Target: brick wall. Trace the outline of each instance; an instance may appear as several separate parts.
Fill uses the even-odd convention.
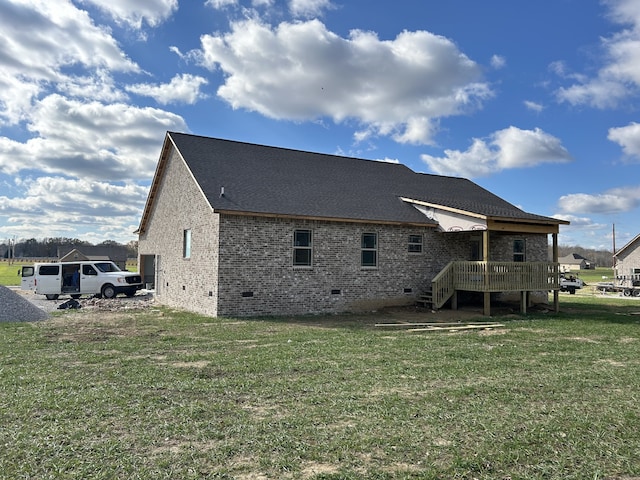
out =
[[[430,283],[435,266],[442,263],[437,257],[439,252],[431,247],[436,235],[433,229],[334,222],[287,220],[260,217],[224,216],[220,218],[220,259],[219,314],[227,315],[303,314],[325,312],[371,310],[387,305],[400,305],[413,303],[417,295]],[[296,229],[312,230],[313,258],[311,267],[293,266],[293,236]],[[376,233],[378,238],[378,267],[370,268],[361,266],[361,237],[362,233]],[[408,252],[408,235],[424,235],[423,253],[418,254]]]
[[[544,262],[548,261],[548,238],[547,234],[512,234],[496,233],[492,232],[489,239],[490,247],[490,261],[513,261],[513,244],[515,240],[525,240],[525,262]]]
[[[185,164],[176,153],[172,151],[164,173],[164,177],[156,194],[154,205],[147,223],[147,230],[139,238],[139,255],[156,255],[158,274],[155,283],[157,301],[168,306],[186,309],[214,316],[218,314],[217,310],[218,264],[218,216],[212,210],[201,192],[196,186]],[[191,230],[193,248],[190,258],[183,258],[183,232],[187,229]]]

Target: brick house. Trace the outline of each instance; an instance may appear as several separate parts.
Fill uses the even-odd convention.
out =
[[[557,234],[560,225],[568,222],[525,212],[466,179],[417,173],[402,165],[167,132],[139,228],[139,268],[146,283],[154,284],[157,302],[213,316],[282,315],[370,310],[386,306],[414,304],[424,293],[436,309],[448,302],[456,309],[458,291],[484,292],[485,313],[489,314],[492,294],[508,291],[521,293],[523,311],[529,300],[528,292],[554,290],[554,304],[558,308]],[[547,262],[549,234],[553,240],[554,262]]]
[[[640,281],[640,234],[639,234],[631,240],[614,254],[615,266],[615,275],[618,280],[625,280]]]

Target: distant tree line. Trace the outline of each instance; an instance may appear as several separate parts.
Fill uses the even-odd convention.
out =
[[[93,244],[89,242],[72,238],[57,237],[53,238],[17,240],[14,245],[13,240],[6,240],[0,243],[0,258],[43,258],[54,258],[58,256],[58,249],[63,248],[67,249],[74,248],[82,249],[82,246],[122,246],[124,245],[111,240],[107,240],[98,244]],[[130,241],[126,245],[128,257],[137,257],[138,241]]]
[[[613,252],[609,250],[603,250],[589,249],[578,246],[561,246],[558,247],[558,256],[561,258],[574,253],[578,254],[585,258],[590,262],[598,267],[604,267],[611,268],[613,265]]]

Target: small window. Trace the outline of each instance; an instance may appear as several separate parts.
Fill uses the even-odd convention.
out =
[[[294,230],[293,257],[293,266],[312,266],[312,230]]]
[[[60,267],[57,265],[44,265],[39,267],[39,274],[42,275],[53,275],[51,276],[59,275],[59,271]]]
[[[513,241],[513,262],[525,262],[525,240],[521,239],[518,239]]]
[[[373,233],[362,233],[361,248],[361,266],[366,267],[377,267],[377,234]]]
[[[191,229],[185,229],[183,232],[183,258],[190,258],[191,256]]]
[[[411,253],[422,253],[422,249],[423,239],[422,235],[409,235],[408,242],[408,252]]]

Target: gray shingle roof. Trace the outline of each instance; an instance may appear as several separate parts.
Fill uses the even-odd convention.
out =
[[[172,132],[167,132],[213,208],[218,210],[367,221],[432,224],[430,220],[399,197],[405,197],[491,217],[559,224],[563,222],[547,217],[527,213],[486,190],[467,179],[416,173],[404,165],[258,145]]]

